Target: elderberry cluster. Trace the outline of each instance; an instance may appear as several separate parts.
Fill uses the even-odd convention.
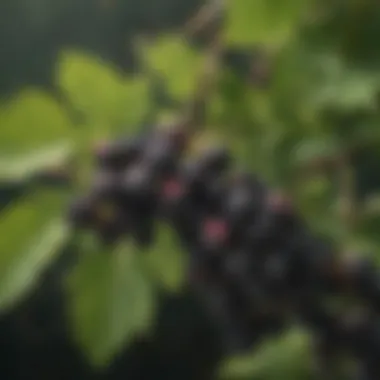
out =
[[[170,224],[190,258],[188,281],[211,312],[223,338],[226,349],[233,353],[245,351],[269,336],[283,331],[294,322],[301,324],[311,331],[322,379],[326,377],[343,353],[356,360],[358,370],[355,379],[375,380],[380,378],[380,324],[376,321],[380,302],[380,279],[372,263],[360,259],[341,261],[330,246],[313,236],[303,220],[298,216],[289,200],[280,192],[271,190],[255,176],[235,168],[230,153],[222,146],[210,147],[196,157],[187,154],[191,136],[181,126],[162,130],[155,130],[134,138],[122,139],[104,144],[97,149],[95,155],[97,167],[89,193],[75,202],[70,211],[70,220],[76,228],[93,230],[105,244],[114,244],[126,237],[133,239],[138,246],[145,247],[154,243],[156,219]],[[336,294],[350,299],[349,306],[331,311],[326,300]],[[359,303],[364,312],[357,318],[353,318],[356,309],[352,306]]]

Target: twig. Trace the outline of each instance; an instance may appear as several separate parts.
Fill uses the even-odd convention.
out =
[[[194,130],[198,129],[204,124],[205,114],[206,102],[213,90],[218,76],[220,60],[223,50],[223,46],[220,32],[221,28],[217,27],[212,36],[206,55],[203,68],[198,81],[198,87],[193,97],[190,101],[185,110],[183,124],[190,130]],[[223,1],[219,0],[212,0],[199,10],[196,16],[189,21],[185,27],[185,35],[189,37],[193,36],[203,30],[221,17],[223,12]]]
[[[187,37],[191,38],[203,31],[209,26],[216,22],[221,18],[223,14],[224,4],[223,0],[211,0],[201,7],[194,17],[191,18],[185,25],[184,32]]]

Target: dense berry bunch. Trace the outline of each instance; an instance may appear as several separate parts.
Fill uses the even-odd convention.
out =
[[[278,333],[294,322],[303,324],[311,333],[315,346],[321,378],[327,377],[341,354],[349,355],[358,363],[358,370],[355,379],[380,379],[380,326],[376,318],[380,303],[380,279],[371,263],[357,259],[345,262],[339,261],[330,246],[313,237],[306,225],[296,214],[289,200],[280,192],[272,191],[253,175],[235,170],[230,153],[222,147],[211,147],[195,158],[186,155],[190,137],[182,128],[174,127],[163,130],[156,130],[133,139],[122,139],[102,145],[96,149],[97,168],[89,194],[75,202],[71,209],[70,218],[75,228],[92,229],[105,244],[114,244],[126,236],[130,237],[140,246],[148,246],[154,242],[155,220],[160,219],[170,224],[190,257],[189,282],[213,315],[228,350],[238,352],[246,350],[272,334]],[[328,301],[335,295],[349,296],[351,306],[337,307],[332,312]],[[355,309],[359,300],[362,314],[356,313]]]

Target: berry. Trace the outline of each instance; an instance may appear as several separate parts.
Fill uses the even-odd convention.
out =
[[[95,208],[96,204],[92,198],[86,197],[82,198],[74,201],[70,206],[68,218],[72,225],[77,228],[86,228],[94,225],[96,221],[96,212]]]
[[[136,162],[142,154],[142,150],[144,146],[144,138],[137,138],[135,139],[130,139],[113,141],[108,143],[102,143],[96,148],[95,155],[97,162],[99,166],[105,169],[114,170],[122,170],[128,167],[132,163]]]

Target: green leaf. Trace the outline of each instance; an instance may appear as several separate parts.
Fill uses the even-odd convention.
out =
[[[346,238],[347,229],[344,223],[342,223],[341,217],[338,211],[338,202],[339,190],[329,176],[319,172],[299,179],[295,188],[296,194],[293,193],[293,198],[300,213],[304,216],[314,232],[321,237],[331,239],[335,242],[341,241]]]
[[[11,101],[2,105],[0,109],[0,150],[2,154],[14,154],[35,148],[54,143],[71,138],[74,132],[69,119],[64,111],[56,101],[50,96],[40,91],[32,90],[26,90],[21,92]]]
[[[358,211],[358,219],[356,225],[356,232],[362,239],[366,240],[366,244],[368,245],[371,243],[376,245],[377,249],[370,249],[376,252],[380,249],[380,237],[379,233],[380,223],[380,198],[379,194],[375,194],[366,197],[360,205],[360,209]]]
[[[340,152],[338,143],[334,139],[327,135],[319,137],[301,139],[298,143],[295,150],[291,153],[295,164],[302,165],[306,165],[312,163],[321,159],[332,158],[337,156]]]
[[[72,327],[78,342],[93,365],[99,367],[106,366],[115,355],[138,334],[146,331],[150,326],[154,311],[154,296],[152,287],[139,266],[135,255],[130,250],[120,249],[115,252],[110,252],[94,250],[85,251],[70,280],[70,315]]]
[[[227,2],[227,10],[225,34],[225,39],[228,44],[246,47],[258,44],[268,44],[278,46],[289,40],[297,31],[304,11],[307,7],[309,2],[306,0],[233,0]]]
[[[20,299],[28,291],[30,286],[36,281],[43,270],[56,256],[65,240],[67,232],[65,228],[55,221],[60,217],[65,196],[62,191],[41,189],[15,203],[11,203],[1,214],[0,223],[0,307],[7,307]]]
[[[165,289],[169,291],[176,292],[180,290],[185,278],[185,253],[181,252],[181,248],[171,229],[165,225],[161,225],[157,234],[157,240],[153,248],[148,252],[143,254],[146,258],[148,267],[152,270],[154,276]]]
[[[47,147],[36,149],[30,152],[22,154],[17,154],[0,155],[0,182],[18,182],[27,180],[37,173],[49,168],[53,168],[65,164],[73,152],[73,143],[69,141],[65,141]]]
[[[234,357],[225,362],[220,369],[220,378],[225,379],[237,379],[241,378],[248,379],[252,379],[261,378],[271,380],[282,378],[296,379],[301,375],[307,374],[307,366],[309,359],[307,345],[307,340],[305,334],[298,332],[292,332],[279,339],[270,341],[263,344],[259,350],[247,355],[238,357]]]
[[[16,256],[9,266],[5,266],[0,269],[1,274],[0,285],[0,309],[7,309],[12,306],[22,298],[32,287],[38,280],[39,276],[43,273],[44,269],[55,259],[60,252],[60,249],[67,240],[68,234],[68,227],[60,220],[55,220],[50,222],[48,226],[32,240],[28,248],[19,255]]]
[[[312,101],[315,107],[319,109],[326,108],[334,108],[343,111],[351,111],[360,109],[373,110],[377,107],[377,96],[379,89],[379,77],[370,73],[351,70],[342,67],[337,70],[333,76],[327,77],[324,86],[316,87],[312,96]]]
[[[145,78],[137,76],[130,78],[124,77],[117,69],[93,56],[67,50],[61,57],[57,72],[57,83],[68,98],[73,106],[83,114],[89,127],[88,134],[92,136],[96,130],[100,129],[106,133],[114,131],[122,126],[133,130],[143,119],[149,110],[151,102],[149,83]]]
[[[148,68],[159,75],[163,78],[168,92],[174,99],[182,101],[187,100],[194,92],[196,88],[199,71],[201,69],[202,59],[201,55],[194,50],[186,41],[179,36],[174,35],[159,38],[152,44],[143,46],[142,51],[143,57]]]
[[[293,107],[298,107],[297,113],[310,115],[308,116],[313,119],[320,116],[320,111],[331,110],[343,112],[350,112],[358,110],[372,111],[376,109],[376,98],[379,87],[379,74],[372,70],[364,70],[351,65],[335,49],[319,51],[318,49],[313,49],[312,45],[306,45],[299,44],[283,50],[281,60],[278,65],[275,80],[276,91],[282,95],[277,101],[293,102]],[[292,92],[292,97],[285,99]]]

